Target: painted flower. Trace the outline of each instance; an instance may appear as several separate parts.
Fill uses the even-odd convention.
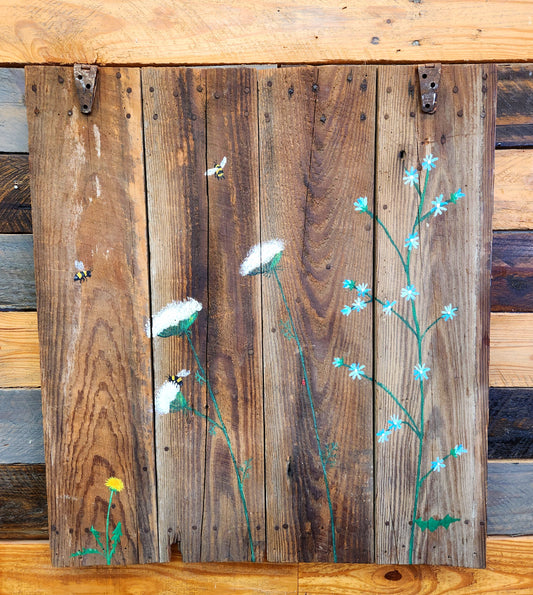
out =
[[[418,233],[413,233],[408,236],[405,240],[405,242],[404,246],[406,247],[410,250],[414,248],[417,249],[419,246],[419,240]]]
[[[407,301],[412,300],[413,302],[418,294],[420,293],[416,291],[416,289],[414,285],[409,285],[401,289],[401,297],[404,297]]]
[[[435,162],[439,159],[431,154],[429,154],[423,159],[422,164],[422,168],[425,170],[431,170],[432,168],[436,168]]]
[[[152,327],[151,331],[153,336],[165,337],[174,336],[180,336],[184,334],[194,322],[202,308],[202,304],[192,298],[187,298],[186,300],[170,303],[152,317]],[[150,329],[148,323],[146,329],[147,335],[150,336]]]
[[[358,212],[366,212],[368,209],[368,201],[367,197],[360,197],[354,202],[355,210]]]
[[[380,443],[387,442],[388,440],[389,435],[391,434],[391,430],[387,430],[383,429],[379,431],[378,431],[376,435],[378,438],[378,442]]]
[[[440,469],[442,469],[446,467],[444,460],[438,457],[437,458],[437,459],[431,463],[431,470],[434,471],[440,472]]]
[[[243,276],[251,276],[259,274],[269,274],[275,270],[281,258],[285,246],[283,241],[278,239],[274,239],[257,244],[251,248],[248,254],[241,264],[239,273]]]
[[[364,297],[363,298],[367,296],[367,294],[370,294],[370,290],[369,286],[365,283],[361,283],[356,286],[357,293],[360,297]]]
[[[391,430],[400,430],[402,426],[403,421],[401,419],[394,415],[392,415],[390,419],[388,421],[389,426],[388,429]]]
[[[343,288],[350,290],[353,290],[355,287],[356,286],[355,281],[347,279],[343,281]]]
[[[457,308],[452,306],[451,302],[449,305],[445,306],[441,313],[442,317],[445,321],[451,320],[456,316]]]
[[[346,305],[342,308],[341,313],[346,316],[351,315],[352,309],[350,306]]]
[[[356,310],[358,312],[362,311],[363,309],[367,307],[367,302],[363,301],[361,298],[357,298],[353,303],[352,305],[352,309]]]
[[[344,361],[343,358],[336,357],[335,359],[334,357],[333,363],[332,361],[334,367],[338,368],[343,366],[344,365]]]
[[[447,202],[443,200],[443,196],[441,193],[440,195],[436,197],[434,201],[432,201],[433,208],[430,211],[434,213],[434,217],[441,214],[447,210],[446,206]]]
[[[416,168],[413,167],[409,170],[405,170],[405,176],[403,177],[404,183],[404,184],[408,184],[412,187],[415,182],[416,184],[419,180],[419,176],[418,172]]]
[[[359,380],[363,378],[364,373],[363,371],[366,366],[358,363],[352,363],[349,367],[350,371],[349,375],[353,380],[357,379]]]
[[[109,477],[105,483],[105,486],[109,488],[111,490],[115,492],[120,492],[124,488],[124,484],[122,480],[118,478],[114,477]]]
[[[392,301],[387,300],[385,304],[383,304],[383,313],[389,316],[393,313],[392,312],[393,306],[398,302],[394,301],[390,302]]]
[[[417,364],[414,369],[414,375],[416,380],[427,380],[428,378],[427,374],[430,370],[431,369],[424,366],[426,365],[422,364]]]
[[[460,445],[456,445],[451,451],[450,454],[455,458],[460,455],[468,453],[467,449],[464,448],[462,444],[458,444]]]
[[[450,202],[453,202],[451,203],[456,204],[459,199],[465,197],[465,194],[463,193],[461,188],[459,188],[455,193],[451,193],[450,198]]]
[[[168,414],[168,413],[182,410],[187,404],[186,400],[181,390],[181,387],[176,385],[176,383],[171,381],[165,381],[159,388],[156,393],[155,400],[155,411],[160,415]]]

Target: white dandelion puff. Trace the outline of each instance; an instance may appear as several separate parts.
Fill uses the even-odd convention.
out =
[[[155,402],[155,409],[157,414],[162,415],[170,413],[170,405],[176,398],[181,391],[181,389],[176,387],[175,383],[166,380],[159,388],[156,393]]]
[[[166,337],[174,335],[182,335],[192,324],[198,316],[198,312],[202,310],[202,304],[194,299],[189,297],[185,300],[177,302],[171,302],[152,317],[152,327],[150,332],[149,322],[146,326],[147,335]]]
[[[243,276],[249,276],[264,273],[269,273],[273,271],[278,264],[285,246],[283,240],[275,239],[257,244],[251,248],[248,254],[240,266],[240,274]]]

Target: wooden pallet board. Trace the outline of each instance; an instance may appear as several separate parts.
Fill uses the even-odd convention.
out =
[[[488,459],[533,459],[533,442],[531,438],[531,429],[533,425],[533,388],[492,388],[489,393]]]
[[[21,233],[27,234],[31,233],[31,206],[29,180],[29,164],[27,155],[5,154],[0,154],[0,233],[4,234]]]
[[[37,317],[36,312],[0,312],[0,388],[41,387],[40,361],[39,357],[40,351],[37,327]]]
[[[0,464],[27,463],[44,463],[43,427],[41,393],[40,389],[0,389]]]
[[[493,313],[491,317],[490,383],[494,387],[533,387],[533,368],[531,364],[533,349],[533,313],[518,313],[514,314],[500,313]]]
[[[501,65],[498,69],[498,93],[496,143],[496,148],[521,147],[533,147],[533,64],[522,65],[512,64],[510,65]]]
[[[0,310],[34,310],[36,306],[34,263],[33,250],[33,238],[31,234],[0,234],[0,278],[2,282],[0,288]]]
[[[533,230],[533,179],[531,175],[533,168],[533,150],[512,149],[503,151],[496,151],[495,160],[495,176],[493,229],[498,230]]]

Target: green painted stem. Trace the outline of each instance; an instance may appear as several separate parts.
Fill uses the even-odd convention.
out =
[[[391,312],[399,318],[409,329],[416,337],[416,332],[407,320],[396,311],[393,309],[391,309]],[[385,304],[381,299],[374,297],[373,299],[379,303],[383,306],[385,306]]]
[[[420,480],[420,484],[422,484],[434,471],[434,469],[430,469]],[[448,454],[447,455],[443,457],[442,461],[444,461],[448,459],[448,458],[452,455]]]
[[[110,513],[113,495],[115,490],[111,489],[110,492],[110,496],[108,506],[107,516],[106,523],[106,559],[107,565],[110,565],[111,563],[110,555],[109,551],[109,529]]]
[[[188,405],[183,408],[187,410],[188,410],[194,414],[206,420],[214,426],[223,431],[223,430],[222,426],[215,421],[215,420],[208,416],[204,414],[200,411]]]
[[[200,372],[204,378],[220,424],[219,426],[225,436],[237,479],[239,492],[244,512],[249,540],[251,555],[251,561],[255,562],[255,555],[248,510],[241,477],[239,469],[232,447],[230,439],[219,409],[217,401],[211,387],[209,380],[196,351],[193,344],[189,333],[185,333],[190,347]],[[201,412],[197,412],[202,416]]]
[[[406,267],[406,263],[401,252],[396,244],[392,238],[388,230],[381,220],[380,220],[378,216],[374,214],[370,211],[367,212],[371,218],[375,219],[376,222],[382,227],[386,234],[391,244],[395,249],[401,261],[404,268]]]
[[[296,329],[291,312],[286,299],[285,294],[276,269],[274,269],[274,275],[278,284],[281,294],[289,319],[294,337],[297,343],[309,403],[311,411],[316,441],[323,474],[329,510],[332,539],[332,546],[334,562],[337,562],[335,525],[326,465],[319,435],[315,409],[306,367],[302,347]]]
[[[422,335],[421,338],[423,340],[428,331],[434,326],[438,323],[438,321],[442,319],[444,317],[440,316],[432,323],[428,326]]]

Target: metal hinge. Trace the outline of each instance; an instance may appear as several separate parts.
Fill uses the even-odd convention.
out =
[[[420,84],[421,106],[422,111],[425,113],[431,114],[435,112],[437,107],[437,97],[441,75],[441,64],[428,64],[418,66],[419,80]]]
[[[97,81],[98,68],[96,65],[74,64],[74,78],[80,102],[80,111],[84,114],[90,114],[91,112],[94,100]]]

